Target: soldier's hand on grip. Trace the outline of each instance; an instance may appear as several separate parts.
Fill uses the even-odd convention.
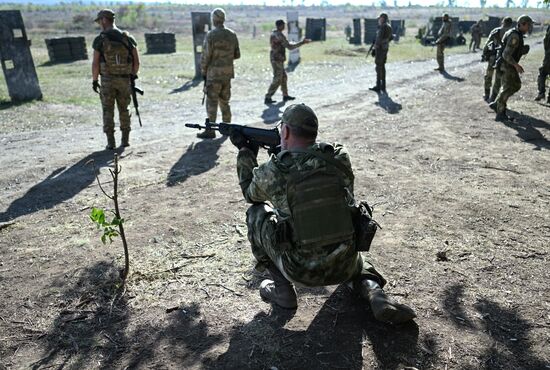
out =
[[[237,147],[239,150],[243,148],[247,148],[249,149],[257,156],[259,149],[259,145],[248,140],[241,132],[234,130],[232,130],[230,135],[230,139],[233,145]]]
[[[92,84],[93,91],[97,93],[99,93],[100,86],[98,81],[96,80],[94,80]]]

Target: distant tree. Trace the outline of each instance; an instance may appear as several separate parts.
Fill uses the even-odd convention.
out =
[[[523,8],[527,8],[529,1],[530,0],[521,0],[521,7]]]
[[[398,1],[396,0],[394,0],[394,7],[397,8],[398,6]]]
[[[512,0],[507,0],[506,3],[506,8],[515,7],[515,2]]]
[[[480,0],[480,7],[483,8],[484,8],[487,2],[487,0]]]
[[[456,7],[456,1],[454,0],[448,0],[448,7]]]
[[[379,6],[385,8],[387,7],[387,2],[384,0],[380,0],[379,2]]]

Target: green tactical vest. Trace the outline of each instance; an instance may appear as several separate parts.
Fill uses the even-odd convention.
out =
[[[292,241],[298,247],[322,247],[353,240],[354,232],[350,203],[349,192],[344,185],[342,173],[353,176],[350,170],[334,159],[333,154],[323,153],[307,149],[301,150],[293,150],[293,152],[302,152],[323,159],[326,163],[325,167],[306,171],[290,170],[287,185],[287,199],[291,213]]]
[[[104,33],[102,35],[102,50],[101,54],[102,56],[100,64],[100,74],[104,76],[130,75],[132,72],[133,61],[130,43],[127,34],[123,33],[120,41],[114,40]]]

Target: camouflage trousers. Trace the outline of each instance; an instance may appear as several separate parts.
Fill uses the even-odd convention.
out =
[[[262,271],[270,265],[275,265],[288,280],[297,284],[305,286],[320,286],[340,284],[352,280],[367,278],[376,281],[383,287],[386,282],[382,275],[351,246],[341,244],[334,247],[334,251],[330,253],[330,247],[324,247],[323,252],[314,259],[305,259],[304,255],[308,253],[303,253],[295,247],[291,245],[284,246],[278,243],[277,225],[279,221],[275,211],[265,203],[260,203],[251,206],[247,211],[248,238],[251,244],[253,256],[257,259],[256,269]],[[339,250],[346,250],[342,253],[335,253]]]
[[[381,51],[377,50],[375,56],[375,69],[377,77],[377,85],[379,85],[380,84],[384,89],[385,87],[386,73],[385,64],[387,60],[387,51]]]
[[[494,70],[495,77],[492,85],[491,92],[490,101],[495,101],[497,96],[500,91],[502,84],[502,76],[503,72],[500,69],[496,68]]]
[[[443,42],[437,44],[436,54],[436,58],[438,65],[438,66],[440,69],[444,69],[444,57],[445,43]]]
[[[502,75],[501,88],[496,99],[497,105],[497,113],[501,113],[506,111],[507,103],[508,99],[514,94],[521,89],[521,81],[518,73],[514,67],[504,65],[501,67]]]
[[[545,86],[547,77],[550,75],[550,55],[547,53],[540,68],[539,69],[539,73],[537,81],[538,83],[538,93],[544,95],[546,90]]]
[[[495,70],[494,66],[495,60],[495,56],[488,57],[489,58],[486,70],[484,77],[484,90],[491,90],[491,88],[493,84],[493,78]]]
[[[131,131],[131,124],[129,106],[131,102],[131,86],[129,78],[101,76],[101,81],[100,96],[102,105],[103,117],[103,131],[106,133],[114,132],[115,125],[114,116],[115,102],[117,106],[119,114],[120,126],[121,131]]]
[[[273,70],[273,79],[271,84],[265,97],[270,98],[272,97],[280,86],[283,96],[288,95],[287,79],[287,74],[285,70],[283,61],[271,61],[272,66]]]
[[[206,109],[208,118],[212,122],[216,122],[218,107],[220,108],[222,115],[222,121],[226,123],[231,122],[232,116],[229,101],[231,97],[231,80],[226,80],[222,81],[207,81],[205,88],[206,90]]]

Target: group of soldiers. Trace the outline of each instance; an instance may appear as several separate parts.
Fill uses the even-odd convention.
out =
[[[390,299],[383,290],[386,280],[361,254],[358,242],[365,218],[370,221],[370,208],[354,198],[354,176],[349,155],[342,145],[316,141],[320,123],[314,111],[305,104],[292,104],[286,108],[279,124],[280,150],[261,165],[257,160],[259,145],[239,132],[231,132],[230,141],[239,149],[237,157],[237,175],[244,199],[251,204],[246,213],[249,241],[259,271],[268,270],[270,277],[260,284],[260,298],[278,306],[293,310],[299,305],[294,285],[317,286],[345,284],[367,301],[375,319],[394,324],[407,322],[417,317],[411,308]],[[130,125],[128,109],[131,81],[136,78],[139,68],[139,56],[134,38],[115,27],[113,11],[101,10],[96,20],[103,31],[94,41],[93,76],[93,90],[100,93],[103,107],[104,130],[107,135],[108,149],[114,148],[114,103],[119,106],[123,146],[129,145],[128,136]],[[206,109],[209,120],[215,123],[219,106],[224,123],[231,122],[231,81],[234,77],[234,61],[241,56],[237,35],[224,26],[226,13],[218,7],[211,14],[214,28],[206,35],[201,62],[207,100]],[[491,107],[497,110],[497,119],[504,119],[507,99],[522,86],[518,75],[524,71],[518,61],[528,50],[523,43],[523,35],[531,31],[533,20],[527,16],[520,16],[516,28],[511,28],[512,20],[508,17],[503,20],[502,26],[492,31],[485,46],[491,53],[484,53],[489,61],[485,82],[486,101],[492,84]],[[288,94],[287,77],[284,69],[285,49],[296,48],[311,41],[306,39],[298,43],[290,43],[284,35],[285,21],[278,20],[270,37],[273,80],[264,98],[264,104],[272,104],[274,92],[281,87],[284,102],[295,99]],[[381,13],[378,18],[379,27],[373,47],[376,69],[376,85],[370,89],[378,93],[386,93],[385,65],[392,33],[387,13]],[[444,48],[452,30],[449,16],[445,13],[437,42],[437,71],[444,72]],[[546,56],[538,78],[544,98],[544,82],[548,74],[550,26],[545,39]],[[198,135],[203,138],[215,138],[214,130],[207,130]],[[97,80],[101,74],[101,87]]]

